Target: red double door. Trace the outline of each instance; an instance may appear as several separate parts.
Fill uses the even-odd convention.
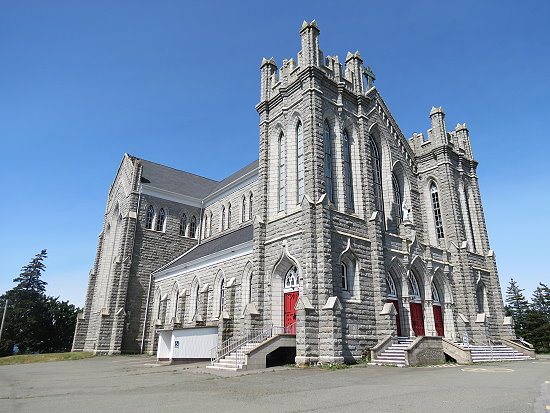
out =
[[[296,334],[296,313],[295,306],[298,300],[299,294],[298,290],[295,292],[289,292],[284,294],[284,325],[286,334]]]
[[[401,325],[399,311],[399,307],[398,300],[389,300],[387,301],[393,304],[396,311],[396,319],[397,333],[398,337],[401,337]]]
[[[434,321],[436,332],[438,336],[444,336],[444,327],[442,311],[441,306],[437,305],[434,305],[433,308]]]
[[[410,314],[412,327],[414,332],[415,336],[425,336],[424,323],[423,312],[422,308],[422,304],[418,303],[410,303]]]

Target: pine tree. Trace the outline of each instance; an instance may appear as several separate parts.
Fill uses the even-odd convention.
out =
[[[544,315],[550,319],[550,288],[545,284],[539,282],[539,286],[535,290],[533,294],[532,301],[532,308],[537,311],[539,311]]]
[[[522,338],[525,334],[526,315],[529,309],[529,304],[523,293],[524,289],[522,289],[518,286],[517,282],[512,279],[511,278],[509,287],[507,288],[506,295],[507,312],[513,317],[516,335]]]
[[[27,266],[23,267],[19,276],[12,281],[19,283],[14,289],[18,291],[31,291],[43,294],[45,293],[47,283],[40,278],[45,268],[44,259],[48,256],[45,249],[35,256]]]

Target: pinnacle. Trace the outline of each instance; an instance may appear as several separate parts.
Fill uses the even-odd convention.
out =
[[[439,107],[432,107],[431,111],[430,112],[430,116],[434,115],[435,114],[440,113],[444,115],[444,112],[441,106]]]

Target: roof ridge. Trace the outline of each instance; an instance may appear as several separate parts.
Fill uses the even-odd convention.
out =
[[[218,183],[222,181],[217,181],[213,179],[209,178],[190,172],[182,170],[169,166],[145,159],[137,157],[134,157],[134,158],[151,163],[156,165],[175,170],[175,171],[182,172],[201,178],[209,180],[215,183]],[[133,155],[128,154],[131,156]]]

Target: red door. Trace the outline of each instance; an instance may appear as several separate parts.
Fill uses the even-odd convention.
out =
[[[411,318],[411,322],[413,330],[416,336],[425,336],[424,325],[422,304],[418,303],[411,303],[410,305],[411,315],[410,313]]]
[[[435,305],[433,307],[433,311],[435,326],[436,332],[438,336],[444,336],[444,326],[442,312],[441,306]]]
[[[397,333],[398,337],[401,337],[401,326],[400,321],[399,308],[398,301],[396,300],[389,300],[387,301],[393,303],[394,307],[396,311],[396,319]]]
[[[299,292],[294,292],[284,293],[284,325],[286,334],[296,334],[296,313],[295,306],[298,300]],[[291,326],[289,329],[285,328]]]

